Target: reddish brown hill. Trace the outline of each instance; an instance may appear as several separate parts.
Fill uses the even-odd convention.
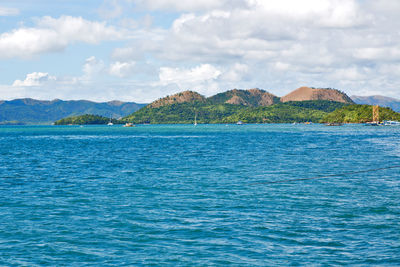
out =
[[[245,90],[235,89],[212,96],[207,99],[207,102],[213,104],[223,104],[223,103],[240,105],[253,106],[255,107],[260,106],[267,106],[275,104],[279,102],[279,98],[272,94],[257,88],[253,88],[255,89],[251,89]]]
[[[190,91],[185,91],[176,94],[159,99],[155,101],[148,105],[148,107],[155,108],[171,104],[188,102],[192,102],[199,101],[203,102],[205,101],[205,97],[196,92]]]
[[[281,102],[295,101],[318,100],[328,100],[340,102],[345,103],[355,103],[346,94],[338,90],[334,89],[311,88],[309,87],[301,87],[281,98]]]

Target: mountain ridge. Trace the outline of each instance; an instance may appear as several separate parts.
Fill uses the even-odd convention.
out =
[[[116,118],[123,117],[147,105],[133,102],[110,101],[108,102],[97,102],[86,100],[62,100],[58,99],[50,100],[38,100],[31,98],[18,98],[20,99],[8,100],[4,100],[0,101],[0,124],[49,124],[65,117],[77,115],[90,114]]]
[[[262,89],[256,88],[250,89],[234,89],[211,96],[207,98],[206,102],[213,104],[232,104],[250,106],[256,107],[257,106],[267,106],[275,104],[279,102],[279,97],[276,96]]]
[[[353,95],[351,97],[355,103],[359,104],[378,105],[384,107],[389,107],[391,108],[395,111],[400,112],[400,99],[393,98],[380,95],[363,96],[359,96]]]
[[[316,100],[326,100],[340,102],[350,104],[355,104],[347,94],[336,89],[326,88],[319,88],[305,87],[303,86],[282,97],[276,96],[269,92],[259,88],[245,89],[234,89],[219,93],[209,97],[206,97],[194,91],[184,91],[173,95],[158,99],[147,106],[150,108],[155,108],[172,104],[198,101],[213,104],[231,104],[248,106],[253,107],[264,106],[268,106],[282,102]]]

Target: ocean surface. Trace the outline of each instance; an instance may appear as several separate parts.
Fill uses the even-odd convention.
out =
[[[358,125],[331,127],[320,125],[278,125],[146,125],[129,128],[118,126],[0,126],[0,266],[111,266],[138,266],[142,265],[165,266],[210,266],[347,265],[400,266],[400,168],[383,169],[367,172],[363,171],[400,165],[400,127],[366,127]],[[319,176],[325,176],[318,179],[300,180]]]

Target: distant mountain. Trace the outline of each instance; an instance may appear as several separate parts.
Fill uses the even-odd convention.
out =
[[[359,104],[378,105],[384,107],[388,107],[392,108],[395,112],[400,112],[400,99],[397,99],[383,96],[379,95],[374,95],[372,96],[351,96],[352,100],[356,103]]]
[[[235,89],[231,90],[221,93],[217,94],[208,98],[207,97],[207,102],[211,104],[224,104],[224,103],[228,104],[243,105],[252,107],[265,106],[269,106],[274,104],[279,103],[279,97],[258,88],[245,90]]]
[[[65,117],[87,114],[100,115],[102,116],[116,118],[123,117],[145,106],[145,104],[140,104],[132,102],[127,102],[113,101],[100,103],[83,100],[65,101],[57,99],[52,101],[45,101],[27,98],[8,101],[0,101],[0,124],[48,124]]]
[[[280,98],[281,102],[295,101],[316,100],[327,100],[345,103],[350,104],[354,103],[351,98],[344,93],[340,91],[335,89],[325,88],[300,87],[283,97]]]

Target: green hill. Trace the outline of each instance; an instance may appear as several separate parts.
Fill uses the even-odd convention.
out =
[[[143,108],[136,112],[122,119],[124,122],[132,122],[137,124],[142,123],[160,124],[193,123],[196,112],[197,114],[197,121],[200,123],[221,123],[222,119],[246,108],[246,106],[229,104],[219,104],[213,105],[200,102],[193,103],[177,103],[155,108]]]
[[[97,115],[85,114],[86,115],[74,116],[68,117],[54,122],[54,125],[91,125],[107,124],[110,120],[109,118]],[[111,118],[111,122],[116,123],[120,122],[116,119],[112,119]]]
[[[309,101],[280,103],[268,106],[251,107],[245,105],[227,104],[210,104],[209,102],[177,103],[153,108],[145,107],[130,115],[121,120],[125,122],[131,122],[137,124],[143,123],[160,124],[193,123],[195,114],[197,114],[197,123],[235,123],[240,120],[247,123],[268,123],[306,122],[307,121],[318,122],[331,111],[344,106],[346,104],[337,102],[323,100]]]
[[[283,102],[277,97],[263,90],[257,89],[241,90],[235,89],[206,98],[198,93],[191,91],[187,91],[161,98],[116,122],[121,123],[129,122],[137,124],[147,123],[154,124],[190,124],[194,122],[196,116],[198,123],[234,123],[241,121],[248,123],[281,123],[304,122],[341,122],[360,123],[372,120],[372,107],[367,105],[360,105],[350,104],[347,95],[337,90],[329,89],[315,89],[302,87],[288,95],[292,98],[300,98],[305,100],[299,101],[288,101],[289,97]],[[400,114],[388,108],[380,108],[381,120],[400,120]],[[57,123],[66,124],[79,124],[94,123],[94,119],[87,117],[78,117],[70,118]],[[108,122],[108,118],[98,119],[99,124],[104,124]],[[333,102],[332,98],[341,100]],[[316,97],[317,100],[308,100]]]
[[[196,114],[198,123],[234,123],[240,120],[247,123],[255,123],[272,122],[276,123],[293,122],[301,122],[310,121],[317,122],[335,109],[343,107],[346,103],[337,102],[328,100],[313,100],[280,102],[280,98],[264,90],[255,88],[246,90],[236,89],[231,90],[206,98],[193,91],[186,91],[157,100],[145,107],[123,118],[122,121],[136,123],[166,124],[185,123],[193,123]],[[324,89],[326,94],[333,92],[339,94],[335,90]]]
[[[221,93],[217,94],[206,99],[206,102],[210,104],[232,104],[250,106],[250,107],[267,106],[272,105],[280,102],[279,97],[260,89],[254,88],[256,89],[250,89],[246,90],[236,89],[231,90]]]
[[[372,105],[360,105],[357,104],[345,106],[330,113],[323,117],[321,121],[324,122],[329,122],[352,123],[363,123],[372,121]],[[398,113],[389,108],[383,107],[379,107],[380,119],[381,121],[386,120],[393,120],[400,121],[400,113]]]

